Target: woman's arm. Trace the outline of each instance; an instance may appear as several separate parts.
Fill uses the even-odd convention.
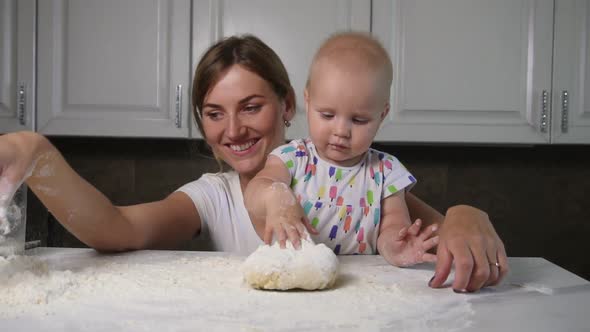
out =
[[[161,201],[124,207],[116,207],[101,193],[76,173],[68,164],[56,148],[44,137],[35,133],[23,132],[0,136],[0,177],[5,184],[0,190],[15,190],[24,179],[29,187],[64,227],[87,245],[102,251],[115,251],[170,246],[191,238],[200,228],[200,219],[197,211],[189,197],[182,193],[174,193]]]
[[[424,226],[428,226],[434,224],[442,224],[444,219],[444,215],[439,212],[410,192],[406,192],[405,197],[406,202],[410,216],[411,220],[415,220],[418,219],[422,220]]]
[[[483,287],[499,284],[509,271],[507,256],[503,243],[496,232],[486,213],[476,208],[466,205],[459,205],[449,208],[444,216],[409,192],[405,197],[412,220],[420,217],[427,226],[436,223],[440,225],[439,234],[439,243],[437,249],[437,260],[435,274],[429,283],[431,287],[436,288],[441,287],[448,278],[453,263],[455,267],[455,278],[451,287],[457,292],[474,292]]]
[[[283,162],[278,157],[270,155],[267,160],[265,166],[248,184],[244,194],[244,202],[256,231],[260,238],[267,244],[271,243],[274,235],[283,249],[288,238],[295,248],[300,248],[300,239],[305,236],[305,227],[310,232],[315,234],[315,230],[309,224],[303,210],[289,185],[291,181],[291,175]]]

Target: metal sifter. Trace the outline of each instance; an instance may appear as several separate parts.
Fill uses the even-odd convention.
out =
[[[26,215],[27,191],[27,187],[23,183],[16,191],[12,197],[7,194],[0,194],[0,256],[9,256],[22,253],[25,248]]]

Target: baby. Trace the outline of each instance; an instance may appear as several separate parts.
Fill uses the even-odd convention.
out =
[[[428,250],[437,245],[436,226],[421,230],[421,221],[411,222],[403,194],[417,182],[410,172],[393,156],[370,147],[383,120],[389,112],[389,93],[393,75],[391,61],[385,49],[373,37],[358,33],[342,33],[333,36],[323,43],[313,59],[304,95],[310,137],[293,141],[274,150],[269,157],[264,167],[249,184],[245,192],[245,202],[255,228],[266,243],[270,243],[274,235],[284,248],[287,238],[298,249],[301,237],[306,237],[306,227],[315,243],[324,243],[337,254],[380,254],[390,263],[397,266],[407,266],[436,259]]]

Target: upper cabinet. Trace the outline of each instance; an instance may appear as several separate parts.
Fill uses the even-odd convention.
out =
[[[584,0],[558,0],[555,4],[555,30],[553,86],[553,95],[552,142],[557,143],[590,143],[590,1]]]
[[[0,0],[0,134],[14,131],[34,129],[34,118],[33,114],[35,99],[34,65],[35,57],[35,0]]]
[[[394,68],[394,81],[391,92],[391,110],[376,139],[388,141],[423,142],[516,143],[550,143],[552,79],[553,25],[554,2],[550,0],[455,0],[449,1],[427,0],[373,0],[372,32],[382,41],[392,57]]]
[[[391,88],[391,110],[377,136],[378,141],[442,143],[553,144],[590,144],[590,1],[586,0],[265,0],[102,0],[0,0],[0,132],[28,129],[51,135],[156,137],[200,137],[191,114],[191,81],[198,61],[208,47],[221,38],[248,33],[256,35],[275,50],[286,66],[297,96],[297,115],[287,133],[288,138],[308,136],[303,93],[312,56],[323,40],[335,32],[351,30],[370,32],[382,42],[392,57],[394,69],[394,81]]]
[[[94,1],[89,0],[38,0],[37,77],[37,128],[40,133],[52,135],[123,136],[142,137],[189,137],[188,117],[190,98],[189,89],[190,71],[190,0],[159,1],[123,0]]]
[[[303,97],[303,91],[312,57],[322,41],[335,32],[349,30],[370,31],[371,5],[370,0],[300,0],[296,1],[284,0],[224,0],[214,1],[194,0],[193,5],[193,69],[195,68],[201,55],[215,40],[232,35],[248,33],[254,34],[274,49],[285,65],[297,95],[297,115],[287,133],[288,138],[304,137],[308,134]],[[194,130],[194,137],[198,137],[198,131]]]

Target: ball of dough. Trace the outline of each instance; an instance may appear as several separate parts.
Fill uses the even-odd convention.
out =
[[[278,242],[271,246],[267,245],[261,246],[246,259],[242,266],[242,270],[245,281],[253,288],[275,290],[301,289],[308,290],[314,290],[328,288],[332,286],[336,280],[339,262],[332,250],[323,244],[318,244],[302,239],[301,244],[301,249],[296,250],[288,240],[286,249],[281,249]]]

